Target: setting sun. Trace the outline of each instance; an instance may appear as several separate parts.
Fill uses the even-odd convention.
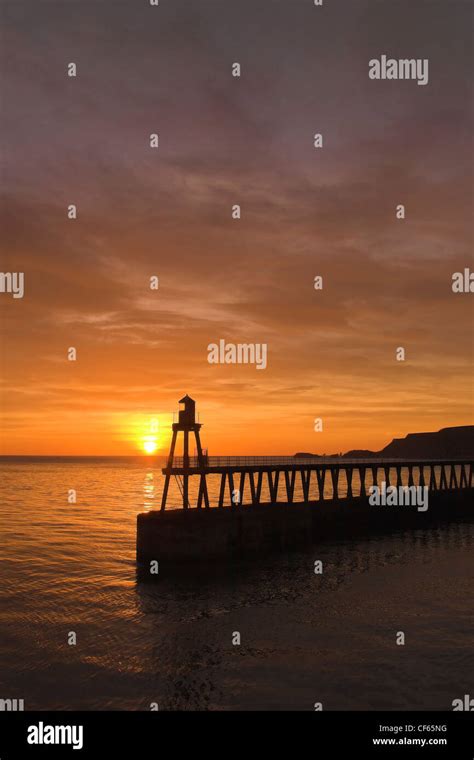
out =
[[[148,437],[143,439],[143,447],[144,451],[148,454],[152,454],[157,450],[158,444],[156,438],[155,438]]]

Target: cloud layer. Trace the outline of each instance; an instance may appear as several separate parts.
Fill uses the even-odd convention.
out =
[[[165,426],[178,398],[187,391],[200,403],[205,438],[214,453],[291,453],[295,450],[331,451],[382,446],[394,436],[472,421],[472,295],[451,293],[451,274],[472,265],[472,112],[470,108],[468,7],[465,3],[372,3],[325,4],[323,10],[302,2],[181,2],[152,7],[132,3],[20,2],[6,6],[4,89],[5,101],[2,215],[2,271],[25,271],[27,289],[21,302],[2,295],[3,453],[128,453],[135,448],[135,421],[156,414]],[[381,54],[430,59],[430,84],[424,88],[409,81],[369,81],[368,60]],[[208,365],[207,344],[219,341],[268,343],[268,368]],[[314,417],[324,418],[324,434],[313,433]],[[149,134],[159,133],[160,149],[149,149]],[[65,76],[68,61],[79,67],[76,79]],[[323,150],[312,147],[315,132],[324,134]],[[406,363],[394,360],[397,346],[407,349]],[[242,63],[241,79],[231,77],[232,62]],[[78,220],[67,220],[66,208],[76,203]],[[78,361],[66,361],[67,347],[77,347]],[[396,205],[406,206],[406,220],[396,220]],[[230,218],[233,204],[241,205],[242,219]],[[323,276],[324,290],[314,291],[314,276]],[[152,275],[160,277],[159,291],[148,288]]]

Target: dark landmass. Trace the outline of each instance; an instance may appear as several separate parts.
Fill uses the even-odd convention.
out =
[[[380,452],[386,457],[423,456],[436,458],[455,457],[471,457],[474,453],[474,426],[460,426],[441,429],[437,432],[419,433],[410,434],[401,439],[395,439]]]
[[[342,455],[345,458],[428,458],[466,458],[474,456],[474,425],[444,428],[436,432],[416,433],[410,433],[405,438],[393,439],[385,448],[377,452],[366,450],[351,450]],[[322,455],[304,453],[297,453],[294,457],[317,457]]]
[[[373,452],[369,450],[352,450],[342,455],[346,458],[361,458],[359,459],[381,456],[377,452]]]

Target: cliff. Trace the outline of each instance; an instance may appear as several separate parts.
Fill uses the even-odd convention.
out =
[[[474,426],[461,426],[442,429],[438,432],[412,433],[401,439],[394,439],[379,453],[385,457],[413,457],[422,456],[428,458],[447,458],[470,457],[474,455]]]
[[[411,433],[403,438],[395,439],[379,452],[375,452],[367,450],[351,450],[344,454],[344,458],[370,458],[374,457],[397,458],[415,458],[419,457],[428,459],[467,458],[474,456],[474,424],[464,426],[444,428],[435,432]]]

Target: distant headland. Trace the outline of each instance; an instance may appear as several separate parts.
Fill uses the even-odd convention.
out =
[[[461,426],[444,428],[436,432],[410,433],[405,438],[393,439],[382,451],[375,452],[368,450],[350,450],[341,456],[351,458],[415,458],[419,456],[426,458],[450,458],[469,457],[474,455],[474,425]],[[297,452],[294,457],[316,457],[321,455],[304,452]],[[340,456],[338,453],[328,456]]]

